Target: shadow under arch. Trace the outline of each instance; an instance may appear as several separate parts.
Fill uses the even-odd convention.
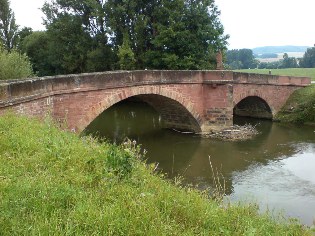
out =
[[[131,140],[135,140],[142,148],[147,150],[146,161],[149,163],[158,163],[158,171],[165,173],[171,178],[185,173],[185,169],[190,168],[189,164],[197,151],[202,139],[199,135],[195,135],[185,134],[166,129],[163,129],[165,124],[162,121],[161,114],[152,105],[151,96],[144,96],[140,95],[131,97],[115,104],[107,109],[91,122],[89,126],[81,134],[82,136],[89,135],[118,144],[124,142],[127,138]],[[154,102],[160,101],[156,99]]]
[[[97,104],[97,107],[91,107],[90,112],[86,113],[90,115],[84,119],[84,124],[80,124],[84,131],[90,123],[105,111],[115,105],[121,103],[125,101],[140,101],[145,103],[152,107],[160,115],[163,122],[164,128],[174,129],[181,131],[187,131],[195,133],[201,132],[201,122],[198,114],[195,110],[193,104],[184,100],[177,92],[161,91],[160,90],[160,94],[154,93],[150,90],[151,91],[141,91],[143,92],[135,95],[130,93],[130,96],[126,96],[126,93],[117,94],[106,98],[102,101]],[[167,95],[166,97],[164,93]]]
[[[233,109],[233,115],[236,116],[248,117],[257,118],[268,119],[272,119],[273,117],[272,109],[271,108],[265,100],[257,96],[248,96],[236,104]]]

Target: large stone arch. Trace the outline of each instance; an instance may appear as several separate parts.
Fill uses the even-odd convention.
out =
[[[104,111],[114,105],[129,98],[136,97],[142,100],[150,105],[160,113],[165,123],[167,128],[172,128],[184,131],[190,131],[198,133],[201,132],[202,121],[200,115],[195,108],[195,105],[181,93],[175,91],[170,88],[153,86],[142,86],[138,87],[122,88],[108,95],[85,111],[85,116],[76,122],[76,131],[82,131],[98,116]]]

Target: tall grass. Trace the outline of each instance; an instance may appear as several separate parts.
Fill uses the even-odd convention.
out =
[[[0,235],[310,235],[312,234],[296,222],[277,222],[266,214],[260,215],[255,205],[246,206],[238,205],[223,206],[220,202],[208,199],[207,193],[202,193],[194,189],[181,187],[161,178],[161,176],[153,172],[153,167],[148,166],[142,161],[143,157],[135,143],[128,142],[121,146],[112,145],[105,142],[101,144],[88,137],[80,138],[74,134],[60,131],[49,121],[42,123],[32,119],[10,115],[0,116]]]
[[[311,86],[297,90],[292,94],[288,100],[285,105],[276,116],[275,119],[277,119],[284,122],[299,123],[315,123],[315,85],[311,85]]]

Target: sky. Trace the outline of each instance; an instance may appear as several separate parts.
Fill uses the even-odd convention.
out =
[[[291,0],[215,0],[215,2],[221,12],[220,20],[224,27],[225,33],[230,35],[228,49],[252,48],[264,46],[281,46],[285,45],[306,46],[313,46],[315,43],[315,29],[314,31],[315,19],[314,14],[315,4],[315,0],[301,0],[297,1]],[[25,26],[33,28],[33,30],[44,30],[45,28],[42,24],[42,19],[43,15],[40,9],[46,0],[10,0],[12,10],[14,11],[17,23],[22,27]]]

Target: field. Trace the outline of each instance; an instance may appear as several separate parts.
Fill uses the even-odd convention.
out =
[[[313,80],[315,81],[315,68],[290,68],[288,69],[271,69],[271,73],[274,75],[285,75],[290,76],[305,77],[309,77]],[[244,70],[236,70],[236,72],[257,73],[260,74],[267,74],[269,73],[269,69],[246,69]]]
[[[257,59],[261,62],[268,62],[266,63],[272,62],[279,61],[283,59],[283,57],[284,53],[275,53],[279,56],[276,58],[255,58]],[[302,58],[305,52],[287,52],[288,56],[291,57],[298,58]]]

